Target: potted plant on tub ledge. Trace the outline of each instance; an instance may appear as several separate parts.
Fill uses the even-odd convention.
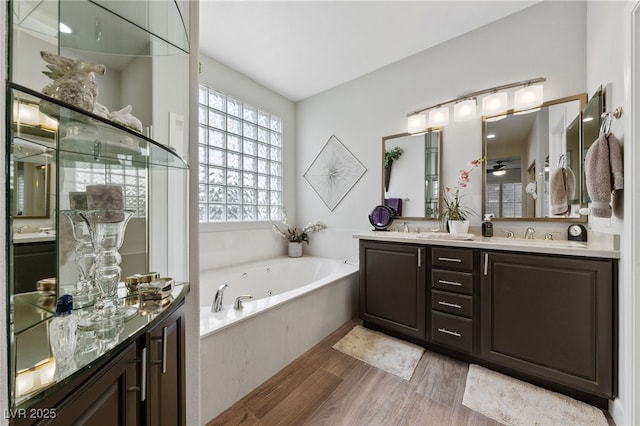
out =
[[[484,162],[484,158],[480,158],[471,161],[465,169],[461,169],[458,173],[458,179],[457,186],[453,187],[446,187],[443,197],[442,209],[440,215],[440,219],[441,223],[448,225],[449,232],[455,234],[468,234],[469,224],[468,216],[474,214],[473,210],[462,205],[461,200],[461,190],[467,187],[470,180],[470,173]]]
[[[290,226],[285,215],[284,214],[282,221],[284,228],[284,230],[274,224],[273,229],[276,234],[288,241],[288,257],[302,257],[302,242],[309,244],[309,234],[319,231],[326,228],[326,225],[320,222],[310,223],[302,228],[298,228],[297,226]]]

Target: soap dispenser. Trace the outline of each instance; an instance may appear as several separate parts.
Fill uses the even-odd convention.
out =
[[[494,215],[492,214],[485,214],[484,217],[482,224],[482,236],[485,237],[492,237],[493,235],[493,224],[490,219],[494,217]]]

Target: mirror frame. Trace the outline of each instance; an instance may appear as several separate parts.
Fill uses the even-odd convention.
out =
[[[581,215],[577,217],[543,217],[493,218],[492,221],[501,221],[512,222],[517,221],[554,222],[563,222],[586,223],[589,217]],[[582,122],[583,111],[587,104],[587,93],[582,93],[575,95],[561,98],[545,102],[536,109],[578,100],[580,104],[578,117],[581,124]],[[486,159],[487,151],[486,134],[487,132],[486,127],[487,119],[505,114],[512,115],[515,113],[514,109],[509,109],[505,113],[492,116],[482,116],[482,157]],[[482,174],[482,197],[481,218],[486,212],[486,172]],[[583,166],[584,158],[580,160],[580,186],[584,181],[584,170]],[[580,140],[580,152],[582,153],[584,146],[582,124],[579,131]],[[580,207],[586,207],[581,196],[580,198]]]
[[[385,159],[386,145],[387,141],[408,136],[415,137],[419,137],[431,132],[439,132],[439,141],[438,146],[439,150],[438,163],[439,174],[442,169],[442,157],[443,135],[444,127],[430,127],[423,132],[412,134],[406,132],[382,137],[381,162],[381,181],[380,185],[381,189],[380,205],[384,205],[385,195],[385,169],[384,165]],[[437,221],[438,217],[434,218],[423,216],[398,216],[394,219],[415,220],[432,220]],[[442,192],[439,186],[438,191],[438,216],[440,215],[440,210],[442,203]]]

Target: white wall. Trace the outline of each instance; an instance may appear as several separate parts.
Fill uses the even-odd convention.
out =
[[[367,217],[372,208],[380,203],[380,184],[381,180],[380,149],[381,137],[406,131],[406,112],[476,90],[537,77],[546,77],[544,97],[548,100],[583,93],[586,87],[585,66],[586,5],[582,2],[543,2],[523,11],[300,102],[297,106],[296,200],[299,222],[323,220],[330,228],[312,237],[309,252],[327,257],[352,258],[357,257],[357,242],[350,237],[353,233],[370,229]],[[301,176],[326,141],[333,133],[369,170],[331,213]],[[473,159],[481,156],[481,122],[480,118],[468,122],[451,124],[444,128],[442,162],[442,186],[455,186],[457,171]],[[465,197],[478,214],[481,210],[481,178],[476,170]],[[472,225],[479,225],[481,218],[477,216],[472,219]]]
[[[632,103],[628,76],[630,72],[638,73],[639,69],[631,69],[625,58],[631,54],[630,49],[635,46],[628,40],[630,33],[625,31],[629,27],[631,6],[637,1],[589,1],[587,11],[587,67],[586,80],[588,92],[591,96],[601,84],[605,89],[606,111],[612,111],[621,106],[627,108],[620,120],[614,121],[611,130],[625,146],[625,129],[630,129],[632,117],[637,117],[638,111],[630,111],[627,107]],[[637,287],[636,262],[633,258],[634,239],[638,239],[638,230],[633,228],[633,217],[623,220],[624,213],[638,214],[634,209],[628,194],[628,206],[622,206],[624,197],[614,199],[614,216],[610,219],[594,219],[589,222],[593,229],[620,235],[620,243],[622,254],[619,265],[619,375],[619,398],[614,401],[610,408],[614,421],[619,425],[638,424],[640,413],[638,406],[638,398],[640,382],[640,343],[637,337],[640,317],[636,313],[640,308]],[[624,193],[633,194],[635,190],[634,184],[638,179],[629,179],[631,169],[637,167],[637,154],[635,159],[629,154],[637,151],[632,147],[625,150],[624,164],[626,176]],[[636,49],[640,48],[635,41]]]
[[[294,167],[296,146],[295,135],[295,108],[292,102],[260,85],[241,74],[206,56],[201,55],[202,71],[200,75],[200,82],[227,95],[277,115],[282,119],[283,127],[284,167],[283,174],[285,207],[291,224],[295,223],[296,211],[294,203],[295,187],[298,177]],[[208,224],[200,226],[200,269],[203,270],[285,254],[285,245],[283,240],[276,237],[268,223],[256,224],[238,224]]]

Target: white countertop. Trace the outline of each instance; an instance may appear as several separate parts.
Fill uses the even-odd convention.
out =
[[[13,244],[19,244],[39,242],[55,241],[56,237],[55,233],[43,232],[35,232],[31,233],[13,233]]]
[[[408,233],[388,231],[370,231],[354,234],[353,237],[358,239],[431,245],[454,247],[474,248],[505,251],[553,254],[572,256],[620,259],[620,251],[614,248],[613,243],[608,241],[595,241],[581,242],[562,240],[555,240],[547,241],[542,239],[526,240],[521,238],[485,237],[474,235],[467,239],[447,239],[452,238],[451,234],[441,233],[418,233],[412,232]]]

